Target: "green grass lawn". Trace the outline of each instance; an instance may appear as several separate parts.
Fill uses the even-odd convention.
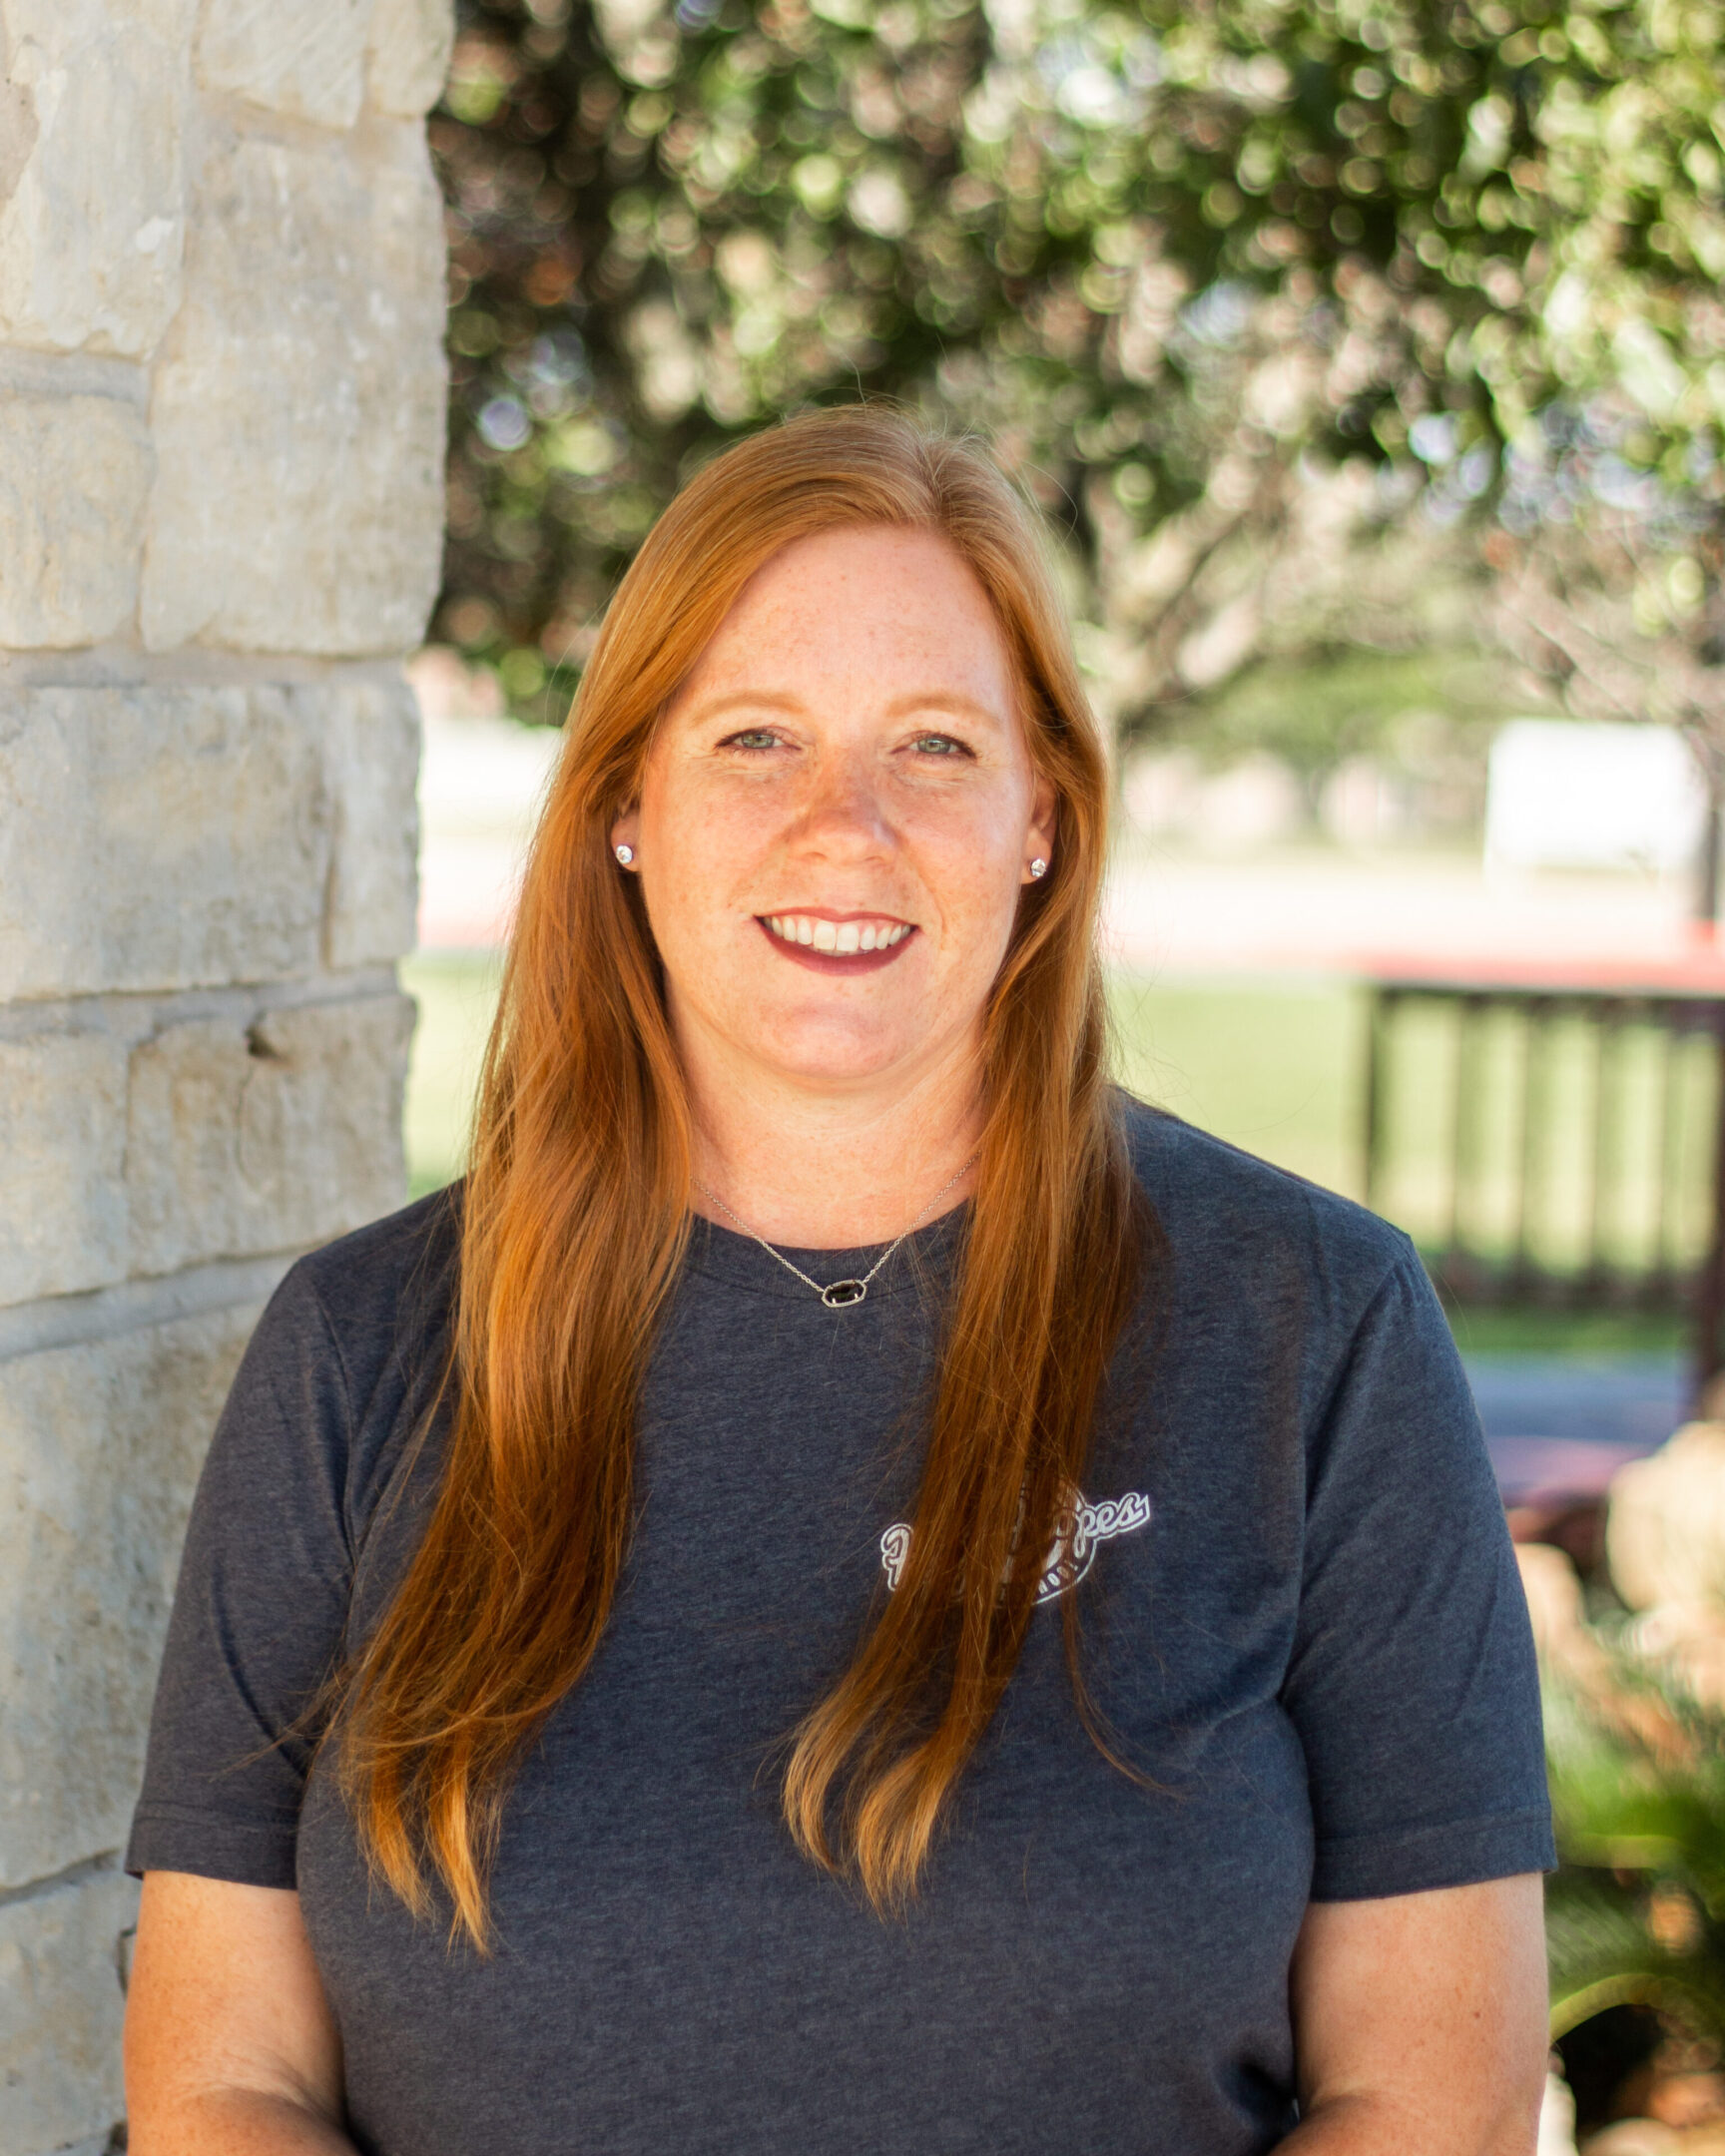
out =
[[[495,1005],[499,975],[499,957],[490,953],[416,953],[400,965],[402,986],[417,1002],[418,1016],[410,1055],[404,1119],[404,1133],[410,1196],[416,1198],[443,1186],[462,1173],[475,1079]]]
[[[1111,984],[1117,1067],[1124,1083],[1137,1095],[1256,1155],[1346,1195],[1358,1197],[1364,1184],[1359,1139],[1365,1048],[1365,999],[1353,984],[1331,978],[1231,976],[1156,983],[1120,974]]]
[[[1253,1153],[1352,1198],[1364,1194],[1360,1149],[1368,1000],[1358,984],[1327,977],[1237,975],[1157,982],[1120,974],[1111,985],[1117,1066],[1130,1090]],[[411,1193],[420,1196],[461,1173],[472,1088],[495,1000],[498,972],[493,955],[419,954],[402,965],[403,984],[420,1005],[409,1071],[405,1131]],[[1475,1352],[1633,1352],[1664,1348],[1682,1337],[1679,1321],[1626,1314],[1470,1311],[1454,1321],[1463,1347]],[[1423,1159],[1415,1149],[1403,1169],[1405,1188],[1387,1197],[1394,1216],[1419,1233]],[[1416,1054],[1414,1076],[1450,1069],[1453,1059],[1436,1042],[1430,1059]]]

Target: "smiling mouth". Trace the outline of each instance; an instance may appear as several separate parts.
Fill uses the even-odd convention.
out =
[[[765,935],[781,954],[815,970],[848,974],[873,970],[890,963],[917,933],[914,925],[882,916],[861,916],[840,920],[806,912],[755,916]]]
[[[799,914],[785,914],[773,916],[761,916],[770,933],[780,940],[824,952],[844,954],[891,949],[913,932],[909,924],[879,917],[836,921],[822,916]]]

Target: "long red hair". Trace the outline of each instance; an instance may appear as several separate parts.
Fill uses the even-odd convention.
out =
[[[1028,888],[983,1020],[983,1132],[972,1207],[944,1330],[907,1560],[844,1674],[791,1735],[782,1791],[788,1829],[813,1861],[856,1878],[881,1910],[912,1892],[949,1795],[995,1711],[1022,1649],[1044,1565],[1084,1466],[1111,1352],[1139,1290],[1150,1223],[1132,1174],[1106,1064],[1103,990],[1094,945],[1109,791],[1105,761],[1032,516],[985,453],[876,406],[808,413],[741,443],[703,469],[660,518],[619,587],[585,673],[528,864],[477,1103],[464,1203],[450,1381],[452,1429],[430,1522],[382,1620],[343,1685],[341,1773],[371,1864],[413,1909],[429,1907],[429,1870],[448,1894],[455,1926],[484,1943],[486,1877],[512,1772],[536,1731],[589,1666],[606,1626],[631,1532],[633,1444],[642,1378],[690,1232],[691,1120],[653,942],[635,883],[613,865],[608,830],[637,794],[655,725],[751,576],[792,541],[839,526],[916,526],[943,534],[987,592],[1016,664],[1030,756],[1056,793],[1058,840],[1047,879]],[[1082,1707],[1071,1596],[1066,1640]]]

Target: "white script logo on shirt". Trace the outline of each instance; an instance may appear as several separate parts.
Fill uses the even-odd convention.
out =
[[[1085,1577],[1094,1561],[1096,1549],[1101,1542],[1146,1527],[1153,1513],[1149,1497],[1134,1491],[1093,1505],[1075,1491],[1057,1520],[1054,1540],[1038,1585],[1037,1605],[1055,1600]],[[909,1523],[895,1521],[880,1536],[881,1561],[889,1590],[896,1589],[908,1554],[911,1532]]]

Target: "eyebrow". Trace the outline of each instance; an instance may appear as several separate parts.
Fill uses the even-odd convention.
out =
[[[691,719],[704,722],[738,709],[768,709],[791,713],[804,710],[803,701],[787,693],[762,690],[745,690],[732,692],[698,704],[690,714]]]
[[[706,723],[736,710],[771,710],[793,715],[807,710],[803,700],[789,693],[767,690],[737,690],[697,705],[689,717],[697,723]],[[886,709],[886,718],[895,719],[919,711],[942,711],[957,716],[967,716],[988,725],[999,725],[999,715],[980,702],[958,691],[914,692],[894,700]]]
[[[936,691],[914,694],[896,700],[888,709],[888,717],[903,716],[917,710],[941,710],[956,715],[967,716],[991,725],[999,723],[999,715],[984,704],[959,692]]]

